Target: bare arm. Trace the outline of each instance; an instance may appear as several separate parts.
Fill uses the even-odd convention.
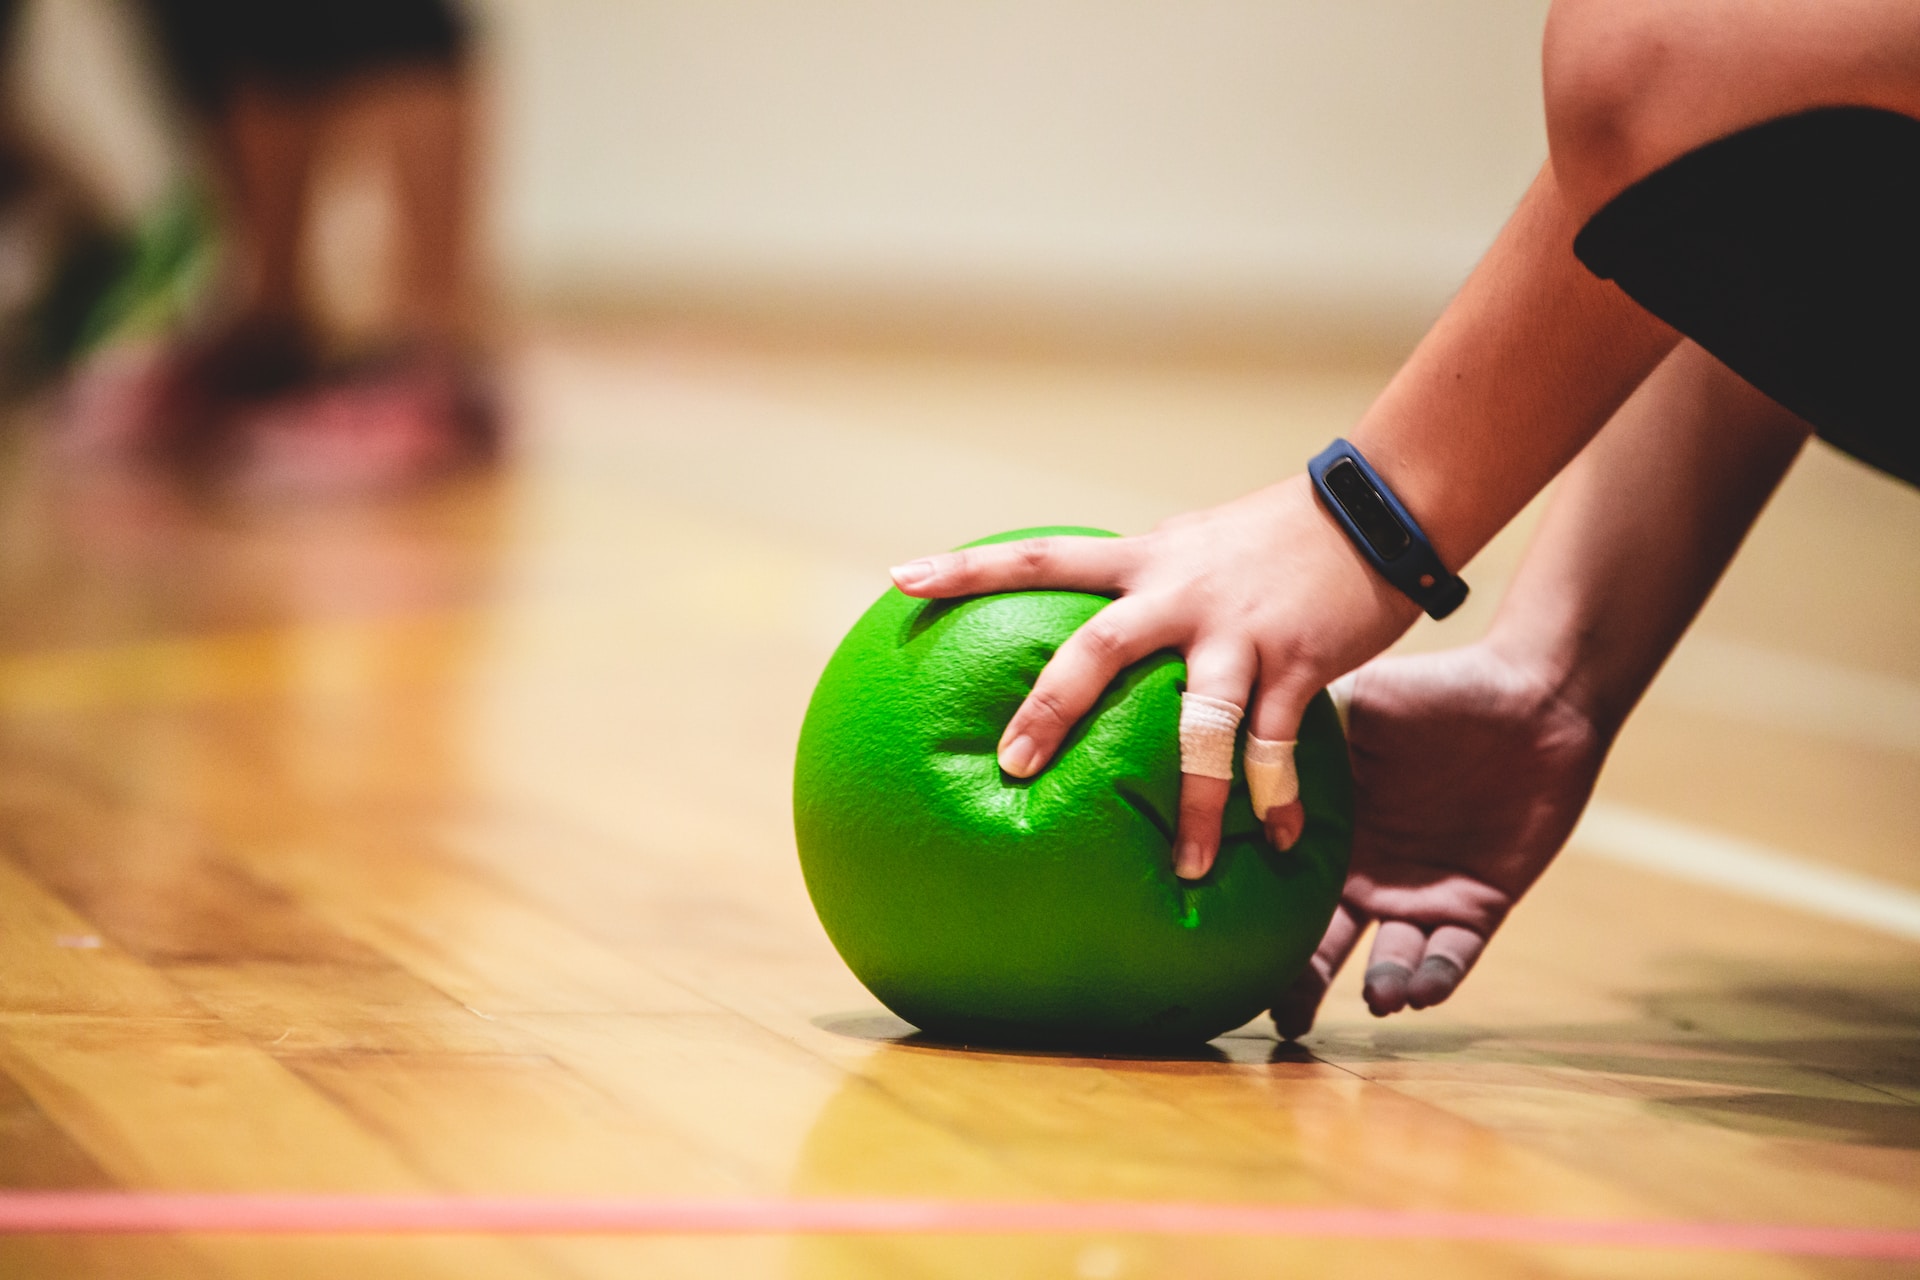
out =
[[[1682,343],[1568,472],[1501,607],[1487,643],[1538,670],[1611,740],[1703,603],[1811,431],[1806,423],[1760,394],[1691,343]]]
[[[895,582],[910,595],[937,597],[1051,586],[1112,593],[1120,597],[1061,647],[1007,727],[999,750],[1003,769],[1022,778],[1043,769],[1067,734],[1122,668],[1161,648],[1187,653],[1190,691],[1247,706],[1250,732],[1263,738],[1292,740],[1310,696],[1389,645],[1417,617],[1417,608],[1376,574],[1318,504],[1303,475],[1217,508],[1168,521],[1149,535],[1119,540],[1060,538],[993,546],[928,558],[896,569]],[[1678,339],[1672,331],[1584,269],[1570,251],[1576,227],[1551,171],[1543,170],[1496,242],[1426,339],[1352,435],[1419,520],[1450,567],[1463,564],[1575,455]],[[1185,877],[1205,875],[1216,854],[1227,783],[1190,774],[1185,777],[1174,866]],[[1290,847],[1304,819],[1297,802],[1263,815],[1275,845]]]
[[[1583,448],[1678,340],[1678,335],[1579,263],[1570,250],[1580,226],[1549,167],[1538,175],[1486,258],[1411,357],[1350,434],[1352,439],[1414,512],[1449,568],[1464,565]]]
[[[1557,854],[1578,818],[1612,739],[1706,598],[1806,438],[1808,426],[1755,391],[1691,343],[1681,344],[1567,471],[1486,639],[1462,650],[1377,661],[1355,674],[1350,725],[1359,804],[1353,866],[1339,911],[1308,973],[1275,1005],[1276,1024],[1288,1036],[1305,1033],[1329,982],[1372,920],[1380,923],[1367,973],[1366,1000],[1377,1015],[1440,1002],[1472,967],[1509,910]]]

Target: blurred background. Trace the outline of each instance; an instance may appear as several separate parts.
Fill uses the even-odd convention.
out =
[[[1287,476],[1358,419],[1491,240],[1545,156],[1537,67],[1546,0],[0,0],[0,1115],[0,1185],[574,1193],[999,1193],[1247,1195],[1559,1215],[1911,1225],[1920,1163],[1913,1047],[1920,1024],[1920,507],[1911,488],[1812,446],[1614,749],[1586,825],[1452,1001],[1413,1017],[1372,1021],[1348,966],[1313,1042],[1339,1069],[1280,1057],[1262,1070],[941,1055],[849,1031],[878,1012],[819,930],[797,863],[791,805],[794,742],[819,671],[898,562],[1006,529],[1076,523],[1131,533]],[[618,1242],[581,1241],[559,1267],[424,1238],[347,1254],[243,1240],[204,1268],[97,1253],[0,1254],[2,1275],[867,1275],[853,1244],[787,1245],[665,1242],[640,1262]],[[1524,548],[1533,508],[1464,567],[1474,593],[1444,625],[1421,620],[1402,649],[1470,644],[1488,624]],[[1134,1274],[1339,1272],[1328,1257],[1178,1244]],[[950,1265],[936,1240],[915,1275],[1067,1275],[1069,1260]],[[1228,1044],[1245,1064],[1277,1055],[1260,1026]]]
[[[1404,350],[1464,275],[1544,156],[1536,67],[1545,0],[1363,0],[1335,5],[1293,0],[936,0],[906,8],[873,0],[662,2],[658,0],[489,0],[474,5],[485,272],[512,313],[723,317],[773,325],[950,338],[1254,349],[1343,343]],[[21,117],[62,151],[122,224],[160,207],[190,165],[187,133],[134,6],[114,0],[25,0],[6,78]],[[314,275],[337,319],[366,324],[383,219],[374,188],[346,167],[329,175],[317,217]]]

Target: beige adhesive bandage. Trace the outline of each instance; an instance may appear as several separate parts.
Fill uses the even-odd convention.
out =
[[[1293,803],[1298,798],[1299,788],[1295,760],[1296,741],[1263,739],[1249,735],[1243,754],[1243,762],[1255,815],[1264,822],[1271,809]]]
[[[1239,705],[1223,700],[1189,692],[1183,694],[1179,731],[1182,773],[1226,780],[1232,779],[1232,763],[1236,732],[1244,711]]]

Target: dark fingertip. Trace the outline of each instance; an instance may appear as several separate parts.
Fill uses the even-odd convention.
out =
[[[1296,1041],[1311,1032],[1319,1004],[1311,1003],[1276,1005],[1271,1012],[1277,1033],[1283,1040]]]
[[[1397,963],[1383,962],[1369,966],[1365,974],[1363,994],[1370,1010],[1377,1017],[1384,1017],[1405,1007],[1408,983],[1411,975],[1406,967]]]
[[[1452,959],[1441,955],[1429,955],[1424,959],[1407,984],[1407,1001],[1412,1008],[1421,1009],[1443,1002],[1455,989],[1463,977],[1463,971]]]
[[[1310,966],[1275,1002],[1271,1014],[1278,1034],[1289,1041],[1296,1040],[1311,1031],[1318,1009],[1329,984],[1314,967]]]

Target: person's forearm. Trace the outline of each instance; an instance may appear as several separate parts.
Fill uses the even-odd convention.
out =
[[[1487,638],[1489,645],[1536,668],[1610,740],[1697,612],[1800,449],[1810,429],[1804,422],[1764,397],[1691,343],[1680,344],[1566,471]]]
[[[1548,168],[1537,177],[1498,239],[1417,350],[1352,432],[1352,438],[1419,520],[1446,566],[1457,571],[1572,459],[1678,340],[1674,332],[1585,268],[1571,252],[1578,225]]]

